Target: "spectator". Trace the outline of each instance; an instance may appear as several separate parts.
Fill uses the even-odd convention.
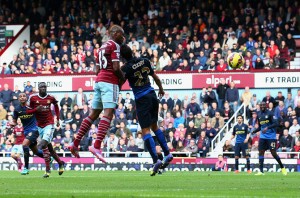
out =
[[[174,136],[174,132],[170,130],[168,133],[167,139],[166,139],[169,144],[170,142],[175,149],[177,145],[177,141]]]
[[[268,106],[270,102],[274,104],[275,103],[275,99],[271,96],[270,91],[266,91],[266,95],[263,99],[262,101],[265,102],[267,107],[268,107]]]
[[[4,104],[0,104],[0,121],[6,120],[7,112],[3,105]]]
[[[300,131],[298,131],[300,130],[296,131],[295,135],[292,140],[291,144],[291,148],[295,148],[294,147],[299,140],[300,142]]]
[[[208,86],[206,93],[204,96],[204,101],[202,101],[206,103],[210,106],[210,108],[213,102],[217,102],[216,97],[216,95],[214,91],[213,91],[211,86]]]
[[[280,101],[284,102],[285,101],[285,97],[283,96],[281,91],[278,91],[278,95],[276,96],[274,100],[275,100],[274,107],[277,107],[278,106]]]
[[[284,105],[286,109],[287,108],[291,106],[293,109],[294,107],[294,99],[292,97],[292,93],[290,92],[287,93],[287,97],[284,101]]]
[[[215,102],[213,102],[211,107],[208,112],[209,117],[211,118],[215,117],[216,113],[219,112],[220,112],[220,111],[217,106],[217,103]]]
[[[286,128],[283,132],[283,136],[280,138],[279,143],[279,148],[276,150],[279,152],[289,152],[291,149],[292,139],[293,139],[291,135],[289,135],[289,132]]]
[[[225,123],[231,118],[234,113],[228,102],[226,101],[224,104],[224,108],[221,112],[220,110],[221,115],[224,119],[224,123]]]
[[[131,139],[133,140],[130,140],[129,145],[126,150],[126,152],[141,152],[139,148],[135,143],[135,140]],[[137,154],[130,154],[129,157],[138,157]],[[124,152],[123,150],[122,152]]]
[[[138,152],[143,152],[144,150],[144,142],[142,138],[142,133],[139,131],[137,134],[137,136],[135,140],[135,144],[136,144],[138,148]]]
[[[163,98],[162,97],[161,102],[162,104],[166,103],[168,107],[168,110],[171,111],[174,107],[174,102],[170,96],[169,97],[169,92],[165,92],[165,94]]]
[[[224,78],[222,78],[220,79],[220,83],[217,87],[217,90],[216,91],[218,95],[218,105],[219,109],[223,109],[224,107],[225,97],[226,91],[229,87]]]
[[[78,107],[78,109],[83,109],[83,105],[88,103],[86,102],[88,101],[87,98],[86,94],[84,94],[82,88],[79,88],[77,94],[74,95],[73,104],[73,105],[77,105]]]
[[[213,138],[217,135],[217,131],[213,128],[212,127],[210,122],[209,121],[206,125],[206,130],[205,128],[206,134],[206,136],[209,138],[210,142],[211,142]]]
[[[7,111],[12,101],[13,97],[13,91],[9,89],[9,88],[8,84],[4,84],[3,88],[4,86],[4,88],[0,93],[0,102],[2,102],[3,106]]]
[[[195,98],[192,98],[190,104],[189,103],[186,109],[186,114],[188,114],[192,113],[194,115],[198,114],[196,113],[201,113],[201,110],[199,104],[196,103]]]
[[[177,127],[181,124],[184,125],[184,119],[181,114],[182,113],[178,111],[177,113],[176,111],[176,118],[174,120],[174,127],[177,128],[179,128]]]
[[[292,122],[292,125],[290,126],[288,131],[289,135],[291,135],[293,138],[295,135],[297,130],[298,131],[300,129],[300,125],[298,123],[298,119],[296,118],[294,118]]]
[[[215,166],[212,167],[212,171],[227,171],[227,167],[226,162],[224,159],[222,154],[218,155],[218,160],[215,165]]]
[[[224,125],[224,118],[219,114],[221,113],[217,111],[215,114],[215,118],[214,116],[211,120],[212,129],[213,128],[215,129],[217,133],[221,130],[219,129],[222,129]]]
[[[129,136],[133,134],[131,133],[130,129],[128,129],[125,125],[125,123],[121,121],[119,125],[121,126],[117,129],[116,134],[116,136],[120,138],[124,132],[126,134],[128,138],[129,137],[131,137]]]
[[[186,131],[186,137],[189,135],[192,137],[190,138],[197,139],[199,135],[199,131],[197,128],[196,129],[193,121],[190,121],[188,124]]]
[[[119,102],[118,107],[115,111],[115,115],[118,120],[120,118],[120,114],[123,113],[125,118],[125,112],[124,114],[125,110],[125,109],[122,103],[120,103]]]
[[[201,131],[199,138],[197,140],[197,144],[198,150],[200,157],[206,157],[207,153],[209,152],[210,142],[208,137],[206,137],[206,133],[205,131]]]
[[[174,133],[174,136],[177,141],[181,138],[184,138],[180,140],[184,141],[182,142],[185,143],[184,140],[186,139],[183,137],[187,137],[185,136],[186,132],[186,128],[184,128],[184,124],[179,124]]]
[[[238,90],[235,86],[235,84],[232,80],[232,82],[230,82],[230,88],[226,90],[225,99],[225,101],[228,101],[230,105],[234,112],[237,110],[238,106],[239,94]]]
[[[60,102],[60,106],[63,107],[63,105],[66,105],[68,110],[72,109],[71,108],[72,103],[72,99],[69,97],[68,93],[65,93],[64,95],[64,99],[63,97]]]
[[[298,89],[297,94],[294,98],[294,107],[296,107],[298,103],[299,100],[300,102],[300,89]]]
[[[172,117],[170,112],[168,112],[167,111],[166,116],[164,120],[164,128],[167,129],[170,122],[171,123],[173,124],[174,122],[174,118]]]
[[[255,140],[257,141],[252,141],[253,143],[251,147],[251,158],[258,158],[258,151],[259,141]]]
[[[279,105],[275,108],[274,115],[277,120],[280,116],[281,118],[281,113],[282,111],[285,116],[287,112],[287,108],[284,107],[284,102],[283,101],[279,101]]]
[[[195,143],[195,140],[193,139],[191,139],[190,144],[189,144],[184,148],[184,152],[189,152],[191,153],[191,157],[196,157],[198,152],[198,148]]]
[[[112,150],[116,150],[114,149],[117,148],[119,140],[118,137],[116,137],[114,133],[110,133],[108,138],[106,142],[106,144],[109,150],[110,148],[110,152]]]
[[[223,148],[223,152],[233,152],[233,147],[231,143],[231,140],[226,140],[224,145]],[[230,158],[231,158],[235,155],[227,153],[225,154],[223,155]]]

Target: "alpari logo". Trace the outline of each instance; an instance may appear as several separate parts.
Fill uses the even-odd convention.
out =
[[[220,77],[215,77],[215,75],[212,75],[211,78],[207,78],[206,80],[206,84],[209,85],[213,85],[213,87],[217,87],[218,85],[219,84],[220,84],[222,78],[224,78],[226,83],[227,84],[228,84],[233,81],[236,83],[234,84],[241,84],[241,81],[239,80],[233,80],[233,77],[231,76],[226,77],[228,78]]]
[[[95,80],[93,78],[89,78],[89,80],[86,80],[85,83],[85,87],[93,87],[95,83]]]

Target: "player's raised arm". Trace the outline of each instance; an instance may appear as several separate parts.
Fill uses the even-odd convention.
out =
[[[160,97],[160,98],[164,96],[165,93],[163,88],[162,85],[161,81],[157,75],[158,74],[153,73],[152,76],[156,84],[159,88],[158,96]]]

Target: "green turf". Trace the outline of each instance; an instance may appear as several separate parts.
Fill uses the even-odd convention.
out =
[[[84,172],[67,171],[61,176],[57,175],[57,171],[52,171],[51,177],[46,179],[42,178],[43,172],[37,171],[31,171],[29,175],[21,176],[18,172],[12,171],[0,171],[0,196],[3,197],[96,197],[190,197],[300,197],[300,173],[289,173],[288,176],[284,176],[280,173],[268,173],[264,176],[256,176],[245,173],[235,174],[231,172],[166,172],[162,175],[157,175],[154,177],[150,177],[148,172],[136,171],[138,172],[125,172],[121,171],[111,172],[94,172],[90,171]]]

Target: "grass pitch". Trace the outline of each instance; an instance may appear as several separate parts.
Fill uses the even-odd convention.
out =
[[[83,172],[67,171],[60,177],[56,171],[52,171],[50,178],[42,178],[43,172],[39,171],[31,171],[29,175],[21,176],[17,171],[0,171],[0,197],[80,197],[173,197],[234,197],[300,197],[300,173],[289,173],[286,177],[279,173],[268,173],[264,176],[254,176],[254,174],[249,175],[246,173],[235,174],[231,172],[164,172],[163,175],[149,176],[150,173],[145,171],[129,172],[118,171],[112,172],[89,171]]]

